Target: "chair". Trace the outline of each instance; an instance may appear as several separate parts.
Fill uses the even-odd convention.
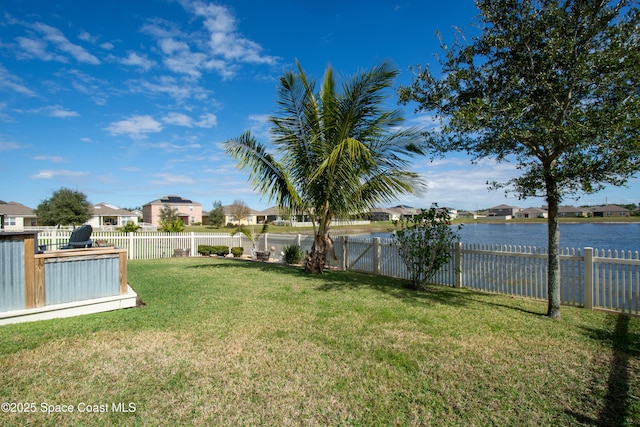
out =
[[[89,248],[92,247],[92,242],[90,238],[92,233],[92,227],[89,225],[83,225],[73,230],[71,234],[67,245],[61,247],[61,249]]]
[[[90,238],[92,233],[92,227],[89,225],[83,225],[74,229],[72,232],[66,245],[60,247],[60,249],[91,248],[93,243]],[[51,245],[38,245],[39,253],[41,253],[46,250],[47,250],[47,246],[55,246],[55,244]]]

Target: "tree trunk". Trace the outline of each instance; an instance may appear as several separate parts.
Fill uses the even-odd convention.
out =
[[[326,261],[326,256],[329,249],[332,245],[332,242],[329,236],[319,231],[315,236],[313,245],[309,254],[308,252],[305,261],[305,271],[313,273],[323,273],[324,268]]]
[[[559,198],[555,181],[551,178],[547,178],[548,225],[548,273],[547,277],[548,307],[547,316],[553,319],[560,319],[560,306],[561,302],[560,291],[560,277],[559,246],[560,236],[558,218]]]

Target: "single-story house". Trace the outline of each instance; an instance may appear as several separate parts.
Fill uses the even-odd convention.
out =
[[[558,211],[558,217],[588,217],[590,214],[590,210],[568,205],[566,206],[559,206]]]
[[[400,212],[397,210],[381,208],[375,208],[370,210],[369,214],[370,220],[375,221],[390,221],[399,220],[401,216]]]
[[[615,205],[610,204],[605,206],[596,206],[590,208],[592,213],[594,217],[627,217],[631,215],[629,209]]]
[[[138,225],[138,216],[134,213],[103,202],[92,207],[92,218],[87,223],[94,228],[113,227],[121,227],[125,225],[130,221]]]
[[[227,225],[229,224],[234,225],[250,225],[258,223],[258,211],[247,207],[246,216],[242,218],[238,219],[236,217],[238,213],[237,208],[233,205],[223,205],[224,217],[224,224]]]
[[[0,203],[0,229],[7,231],[23,231],[25,227],[30,227],[37,226],[37,217],[33,209],[16,202]]]
[[[521,210],[516,213],[516,218],[523,218],[527,219],[534,218],[548,218],[548,211],[544,209],[534,207],[530,207]]]
[[[143,222],[158,226],[160,222],[160,215],[165,206],[177,210],[178,215],[186,225],[198,223],[202,223],[202,206],[200,203],[174,195],[168,195],[148,203],[143,206]]]

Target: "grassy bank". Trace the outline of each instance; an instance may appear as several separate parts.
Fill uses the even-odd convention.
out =
[[[545,304],[440,287],[421,293],[405,289],[403,281],[354,273],[331,271],[322,276],[309,276],[295,268],[233,260],[175,258],[164,260],[129,262],[129,281],[146,305],[139,308],[66,319],[0,327],[0,401],[37,404],[37,413],[0,413],[1,425],[231,425],[352,425],[359,426],[454,425],[547,426],[570,425],[639,425],[640,417],[640,319],[564,307],[562,319],[554,322],[544,317]],[[75,412],[47,414],[40,412],[42,403],[75,406]],[[108,405],[103,413],[77,412],[81,403],[92,405]],[[134,411],[123,413],[113,409],[133,407]]]
[[[386,232],[394,229],[394,224],[390,221],[380,221],[365,225],[335,226],[331,228],[334,234],[362,233],[377,232]],[[634,216],[630,217],[604,218],[559,218],[560,223],[640,223],[640,216]],[[489,219],[476,220],[472,219],[457,219],[452,222],[455,224],[490,223],[546,223],[548,219],[542,218],[537,218],[525,219],[515,218],[507,221],[500,219],[493,220]],[[314,228],[310,227],[296,227],[269,225],[269,233],[283,233],[306,234],[312,234]],[[227,227],[217,228],[210,226],[200,225],[198,226],[188,226],[185,231],[192,232],[218,232],[227,233],[233,231],[234,227]],[[260,227],[256,226],[256,231],[260,231]]]

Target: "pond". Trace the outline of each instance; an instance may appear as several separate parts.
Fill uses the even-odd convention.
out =
[[[634,251],[640,251],[640,223],[561,223],[560,228],[560,242],[562,247],[577,248],[592,247],[596,249]],[[461,242],[472,244],[498,244],[547,247],[547,223],[472,223],[463,225],[460,231]],[[388,238],[391,233],[373,233],[359,236],[366,237],[377,237]]]

